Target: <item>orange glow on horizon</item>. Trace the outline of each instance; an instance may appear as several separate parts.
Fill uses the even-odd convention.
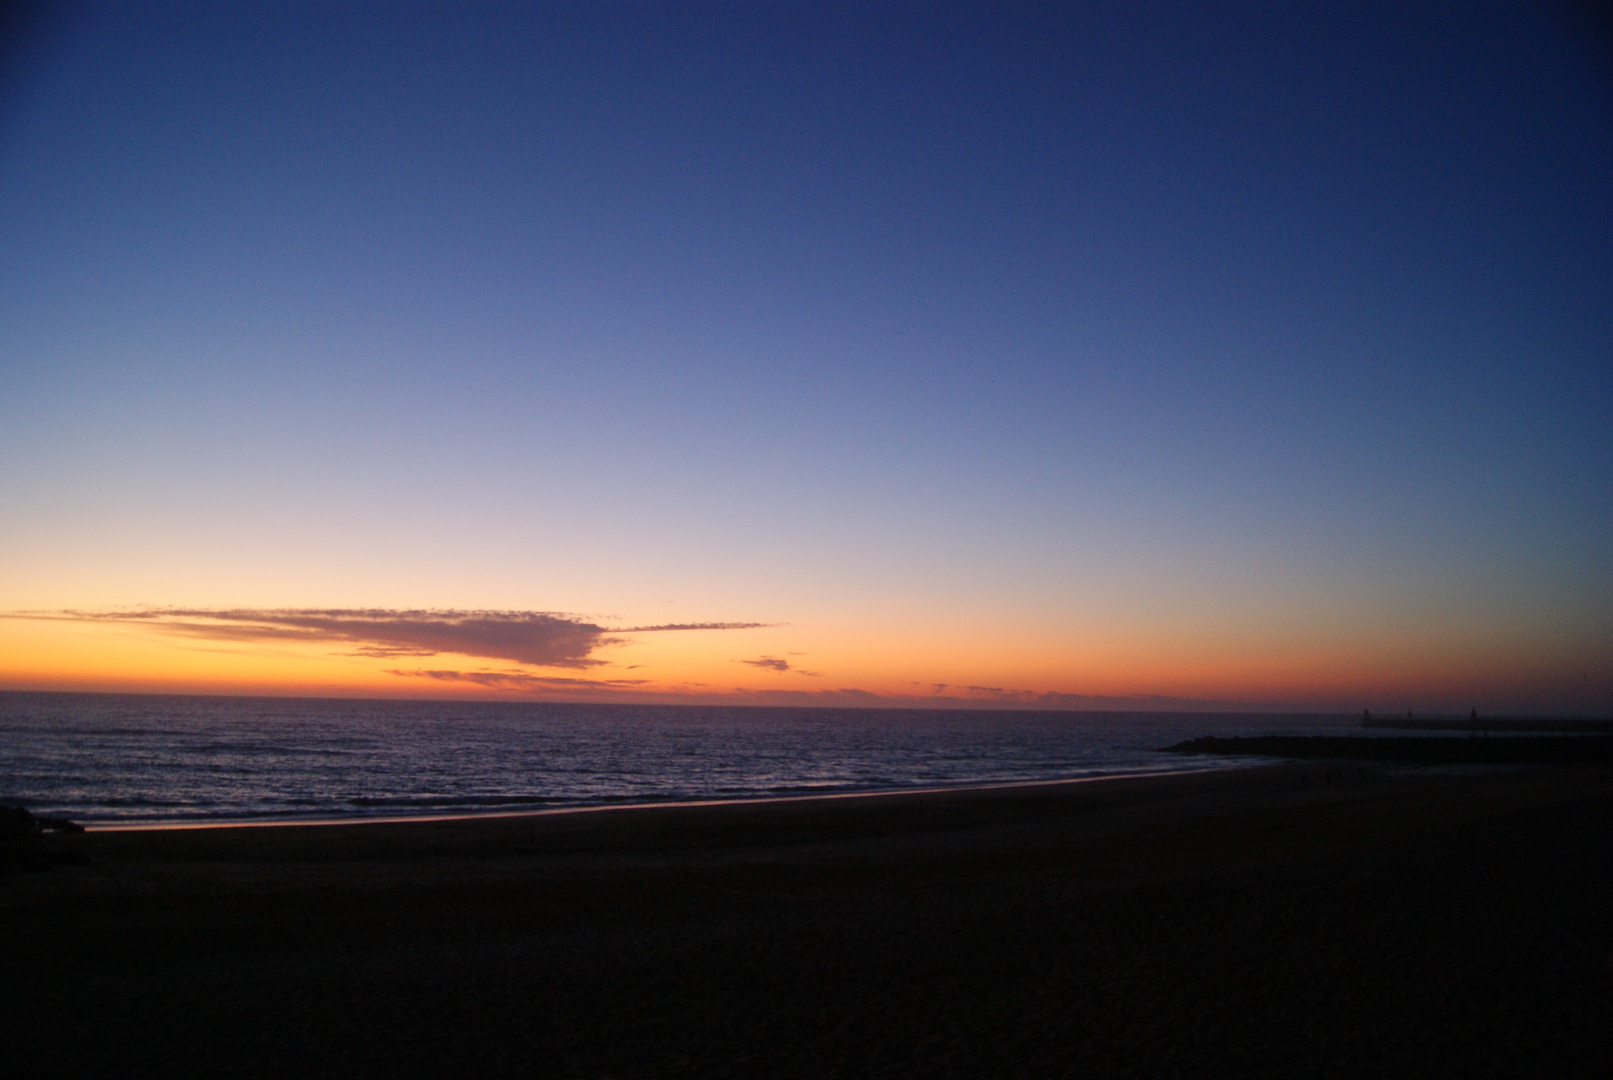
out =
[[[936,628],[853,633],[806,626],[635,633],[596,649],[586,667],[544,666],[452,653],[382,657],[362,654],[348,642],[199,640],[135,622],[93,622],[46,618],[0,618],[0,688],[102,691],[412,698],[847,704],[868,693],[868,703],[1080,707],[1081,698],[1166,698],[1188,703],[1221,702],[1227,706],[1334,709],[1427,707],[1428,703],[1504,702],[1533,695],[1549,705],[1557,687],[1579,683],[1588,690],[1613,684],[1613,665],[1602,658],[1462,652],[1449,646],[1298,642],[1282,647],[1254,642],[1129,637],[1017,640],[1004,634],[981,642],[948,637]]]

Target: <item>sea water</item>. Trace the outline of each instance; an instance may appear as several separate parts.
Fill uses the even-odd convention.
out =
[[[1358,733],[1359,718],[1343,716],[1210,713],[1058,712],[398,701],[0,692],[0,803],[89,823],[166,823],[506,812],[615,803],[748,798],[1088,777],[1232,766],[1247,762],[1159,753],[1159,748],[1201,735]]]

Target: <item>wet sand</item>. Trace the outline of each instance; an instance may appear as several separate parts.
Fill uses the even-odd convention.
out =
[[[42,1060],[41,1075],[557,1076],[1609,1076],[1613,1050],[1613,767],[1591,765],[1444,771],[1316,762],[1188,776],[938,793],[433,822],[96,833],[50,839],[91,863],[11,876],[0,889],[4,1045]]]

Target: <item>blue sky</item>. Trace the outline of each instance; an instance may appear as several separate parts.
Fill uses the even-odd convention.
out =
[[[878,650],[933,633],[952,642],[932,681],[1033,677],[1026,690],[1465,705],[1462,670],[1524,707],[1613,705],[1613,456],[1607,447],[1613,392],[1613,103],[1605,56],[1536,10],[1338,6],[450,5],[80,5],[43,20],[20,60],[0,122],[0,607],[431,607],[557,611],[647,625],[671,602],[681,619],[792,625],[815,649]],[[1305,656],[1239,690],[1234,657],[1298,641]],[[1440,659],[1438,676],[1372,675],[1377,649]],[[889,693],[918,662],[892,659],[888,678],[853,665],[824,677]],[[1022,672],[1011,659],[960,661],[1035,638],[1050,656]],[[1104,633],[1123,643],[1106,676],[1080,658]],[[1494,664],[1526,656],[1508,684]]]

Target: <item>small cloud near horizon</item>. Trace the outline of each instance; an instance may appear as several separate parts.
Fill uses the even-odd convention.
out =
[[[780,672],[793,672],[800,675],[810,677],[820,677],[821,673],[795,668],[785,659],[769,656],[763,656],[756,659],[735,661],[750,666]],[[804,655],[796,652],[789,655]]]

